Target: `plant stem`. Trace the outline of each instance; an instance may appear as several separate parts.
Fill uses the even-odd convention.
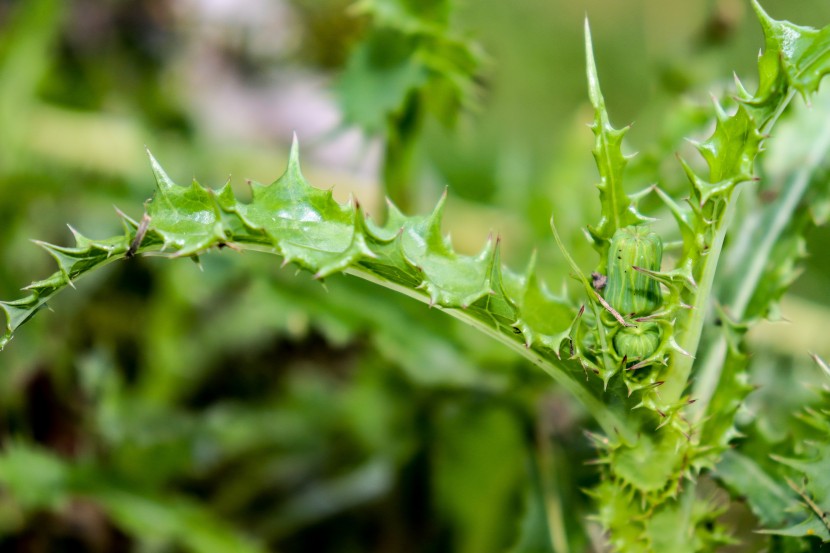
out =
[[[770,255],[777,241],[787,226],[804,195],[809,188],[811,177],[824,160],[830,149],[830,127],[826,126],[817,138],[805,159],[786,185],[784,194],[768,212],[773,214],[772,220],[762,225],[757,221],[752,221],[763,230],[760,240],[753,240],[751,258],[745,271],[741,272],[736,289],[736,296],[729,306],[729,312],[738,321],[742,320],[763,275]],[[722,332],[709,349],[701,367],[694,391],[694,397],[698,400],[690,410],[693,422],[701,420],[717,387],[727,351],[726,337]],[[760,214],[753,219],[762,218]]]
[[[614,411],[577,379],[571,376],[568,367],[527,347],[521,342],[502,333],[476,319],[462,309],[444,309],[436,304],[435,307],[460,320],[507,346],[542,369],[582,403],[608,436],[618,436],[627,443],[633,443],[636,438],[635,432],[630,429],[627,419]],[[380,278],[367,272],[352,268],[345,272],[408,296],[424,303],[429,303],[429,298],[419,292]]]
[[[390,116],[388,122],[382,174],[386,194],[401,211],[408,212],[412,211],[414,198],[413,190],[415,157],[423,123],[423,112],[421,99],[417,93],[411,93],[400,112]]]
[[[724,216],[720,219],[715,235],[704,262],[702,276],[699,282],[690,316],[680,333],[679,346],[691,355],[674,353],[671,365],[672,369],[667,376],[664,385],[661,390],[662,397],[670,404],[679,401],[687,385],[692,369],[710,302],[710,297],[719,258],[721,254],[724,240],[734,214],[737,197],[740,192],[738,187],[727,200]]]
[[[688,383],[697,353],[704,324],[708,311],[713,283],[726,234],[734,217],[736,204],[741,188],[737,187],[726,200],[726,207],[723,215],[719,221],[715,236],[706,256],[691,315],[681,332],[678,342],[681,348],[692,356],[688,356],[678,353],[673,354],[672,370],[668,375],[661,394],[669,404],[679,401]],[[770,114],[761,120],[759,127],[761,134],[768,134],[795,95],[796,91],[791,89]],[[721,360],[704,378],[707,386],[712,386],[711,382],[719,380],[723,364]],[[697,397],[699,405],[695,410],[701,410],[711,396],[711,390],[709,397],[704,401]]]

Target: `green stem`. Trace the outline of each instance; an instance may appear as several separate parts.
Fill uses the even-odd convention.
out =
[[[423,120],[422,102],[418,94],[414,93],[409,96],[400,112],[389,118],[382,171],[382,175],[386,194],[399,209],[405,212],[413,211],[413,196],[414,168],[418,142],[421,132]]]
[[[690,316],[680,333],[678,343],[682,349],[691,355],[685,355],[678,352],[674,353],[670,371],[661,390],[661,395],[670,405],[679,401],[686,387],[692,370],[709,306],[713,282],[726,233],[734,216],[736,200],[741,189],[736,189],[727,201],[724,215],[720,220],[713,240],[704,262],[702,274],[692,307]]]
[[[504,334],[474,318],[464,310],[454,309],[444,309],[436,304],[435,307],[460,320],[505,345],[530,361],[548,374],[585,406],[587,410],[596,420],[606,434],[619,437],[629,443],[633,443],[636,438],[634,431],[630,429],[627,419],[614,411],[599,398],[594,395],[580,380],[571,376],[567,366],[563,363],[545,356],[512,337]],[[347,273],[387,288],[428,304],[430,298],[419,292],[380,278],[370,273],[357,269],[347,269]]]
[[[660,393],[669,404],[679,401],[688,383],[693,367],[709,306],[713,283],[722,251],[724,239],[733,219],[740,188],[737,188],[727,200],[723,216],[719,222],[715,236],[706,256],[691,315],[680,333],[678,345],[692,356],[675,353],[671,365],[673,369],[668,375]],[[795,90],[790,90],[772,112],[762,120],[759,126],[761,134],[768,134],[796,94]],[[711,382],[719,380],[723,363],[719,362],[705,377],[706,385],[711,386]],[[695,409],[702,409],[701,405]]]
[[[830,127],[825,127],[814,143],[808,154],[788,183],[783,196],[770,211],[773,215],[772,220],[764,223],[761,238],[752,242],[751,260],[745,264],[746,270],[741,272],[736,289],[736,296],[729,306],[729,312],[738,321],[742,320],[763,275],[770,255],[778,239],[786,228],[804,195],[809,188],[811,176],[822,163],[830,150]],[[693,395],[698,400],[690,409],[693,422],[701,420],[718,385],[727,351],[726,337],[721,333],[713,345],[709,348],[700,369]],[[757,221],[759,228],[762,220]]]

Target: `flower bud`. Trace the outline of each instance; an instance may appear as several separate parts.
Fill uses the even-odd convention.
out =
[[[662,303],[662,296],[659,282],[640,271],[634,270],[634,266],[653,271],[660,271],[662,256],[662,241],[658,234],[651,231],[648,227],[640,225],[618,229],[612,237],[608,254],[607,269],[608,273],[604,296],[607,302],[621,315],[646,315],[658,309]]]
[[[653,323],[643,323],[635,327],[622,327],[614,336],[613,340],[614,348],[620,357],[627,357],[629,361],[645,359],[654,353],[657,349],[659,342],[660,334],[658,326]]]

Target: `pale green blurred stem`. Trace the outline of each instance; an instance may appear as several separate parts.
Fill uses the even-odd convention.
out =
[[[413,212],[415,194],[413,190],[415,175],[415,165],[417,148],[423,124],[423,111],[421,99],[417,93],[413,93],[407,99],[400,113],[390,116],[387,131],[382,172],[383,183],[385,188],[385,193],[400,210],[406,213]]]

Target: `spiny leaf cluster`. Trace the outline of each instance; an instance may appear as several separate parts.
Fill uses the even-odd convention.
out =
[[[823,542],[830,542],[830,475],[826,469],[830,460],[830,411],[827,407],[830,403],[830,366],[821,358],[813,356],[823,375],[823,383],[814,390],[817,396],[815,407],[808,407],[792,415],[803,423],[806,434],[792,444],[776,444],[775,449],[780,452],[770,455],[771,462],[764,459],[758,459],[736,450],[726,452],[714,472],[730,490],[743,496],[763,527],[765,533],[788,537],[809,537],[819,539]]]
[[[642,391],[640,405],[658,414],[675,432],[642,437],[634,445],[599,439],[607,483],[594,491],[600,510],[600,519],[610,532],[617,551],[660,551],[650,529],[654,520],[667,517],[676,510],[682,481],[715,462],[717,456],[736,434],[731,428],[738,408],[751,389],[745,371],[748,360],[742,338],[749,321],[729,319],[729,313],[720,312],[724,330],[724,358],[703,365],[703,382],[723,381],[724,386],[711,395],[703,387],[701,405],[690,408],[682,396],[690,379],[705,320],[713,307],[714,278],[741,185],[754,180],[754,164],[768,133],[795,93],[811,94],[830,69],[830,46],[826,38],[828,30],[818,31],[773,20],[755,3],[766,37],[766,48],[759,61],[760,85],[753,96],[739,83],[735,109],[728,110],[715,101],[715,130],[708,139],[694,144],[709,168],[707,176],[699,176],[685,159],[679,159],[690,185],[690,195],[685,205],[654,187],[678,223],[684,249],[671,270],[645,272],[666,287],[668,293],[661,310],[647,318],[608,317],[608,307],[587,292],[599,316],[588,325],[585,355],[605,380],[627,360],[610,355],[606,336],[623,325],[656,321],[662,323],[661,345],[649,361],[654,368],[633,378],[627,370],[621,371],[630,389],[640,383]],[[597,138],[595,153],[601,178],[602,221],[590,233],[600,253],[599,271],[604,270],[608,238],[620,226],[641,223],[636,203],[648,191],[628,196],[620,183],[626,160],[620,146],[622,132],[607,126],[608,119],[589,52],[589,86],[596,113],[594,129]],[[789,283],[786,274],[770,280],[767,290],[759,280],[748,284],[755,318],[777,299]],[[722,541],[717,532],[702,542],[684,542],[679,551],[708,551]],[[795,219],[791,235],[797,243],[804,228]],[[790,266],[801,252],[790,247],[784,255]],[[595,355],[591,356],[590,346],[601,343]],[[690,518],[677,522],[679,526],[688,527]],[[701,415],[689,420],[690,411]],[[631,520],[631,512],[643,513]],[[703,527],[695,535],[704,536]]]
[[[760,279],[750,283],[749,299],[736,313],[724,313],[723,351],[694,366],[706,317],[712,309],[715,275],[742,185],[754,180],[754,164],[768,133],[793,96],[812,94],[830,69],[830,26],[820,31],[773,20],[755,3],[767,42],[759,63],[759,87],[752,95],[739,82],[734,110],[715,102],[715,132],[696,146],[709,170],[701,177],[685,159],[679,162],[689,182],[689,199],[684,203],[653,187],[678,224],[683,248],[672,269],[642,272],[665,288],[663,304],[652,313],[638,316],[614,311],[568,256],[586,295],[583,306],[549,293],[531,264],[521,275],[502,266],[498,239],[489,239],[478,256],[459,255],[441,230],[444,196],[430,215],[408,217],[390,203],[385,223],[374,222],[355,199],[340,205],[329,190],[314,189],[302,176],[296,140],[284,175],[272,185],[252,184],[251,202],[238,201],[229,183],[215,191],[194,182],[186,187],[176,185],[151,156],[157,188],[140,222],[123,214],[124,234],[105,240],[92,240],[74,231],[74,247],[38,243],[57,260],[58,272],[27,287],[26,298],[0,303],[8,318],[0,347],[6,346],[15,331],[57,293],[99,266],[137,254],[195,258],[219,247],[272,253],[322,279],[343,272],[359,276],[448,311],[524,354],[548,372],[587,405],[609,436],[598,439],[604,481],[593,493],[599,505],[599,518],[612,533],[613,546],[622,551],[705,551],[725,541],[723,533],[711,527],[715,511],[682,490],[700,470],[713,464],[732,438],[735,412],[749,391],[743,333],[749,317],[761,316],[789,283],[781,277],[765,290]],[[599,85],[588,33],[588,91],[594,110],[595,157],[600,175],[601,220],[588,231],[600,255],[597,272],[606,272],[608,245],[616,230],[648,221],[637,209],[642,193],[628,195],[622,183],[627,159],[622,150],[623,131],[611,126]],[[614,351],[611,338],[620,327],[652,323],[661,330],[655,353],[635,363]],[[826,512],[826,479],[815,470],[829,459],[821,449],[812,461],[785,461],[805,475],[805,483],[794,487],[808,506],[807,497]],[[429,34],[421,21],[404,9],[408,4],[389,1],[365,2],[378,17],[404,24],[409,31]],[[692,399],[701,399],[697,417],[690,419],[686,389],[694,367],[699,371]],[[671,540],[665,528],[694,528],[695,540]],[[796,259],[790,248],[784,258]]]
[[[92,240],[73,230],[75,246],[66,247],[37,242],[57,261],[58,271],[48,278],[25,287],[29,296],[0,304],[8,316],[2,345],[6,344],[14,331],[59,292],[93,269],[133,253],[195,258],[214,248],[250,249],[279,254],[286,263],[294,263],[320,279],[345,270],[392,287],[438,308],[453,310],[526,351],[555,359],[575,309],[569,302],[550,293],[537,277],[532,262],[524,274],[518,275],[501,266],[498,240],[490,238],[477,256],[467,256],[456,253],[440,230],[445,196],[429,216],[405,217],[390,202],[388,220],[380,225],[368,218],[356,200],[343,205],[334,200],[331,191],[310,187],[300,171],[298,148],[295,141],[286,173],[272,185],[253,183],[251,203],[238,202],[229,183],[218,190],[207,189],[194,181],[188,188],[176,185],[152,156],[151,162],[157,185],[156,193],[146,205],[146,225],[123,214],[124,234],[105,240]]]

